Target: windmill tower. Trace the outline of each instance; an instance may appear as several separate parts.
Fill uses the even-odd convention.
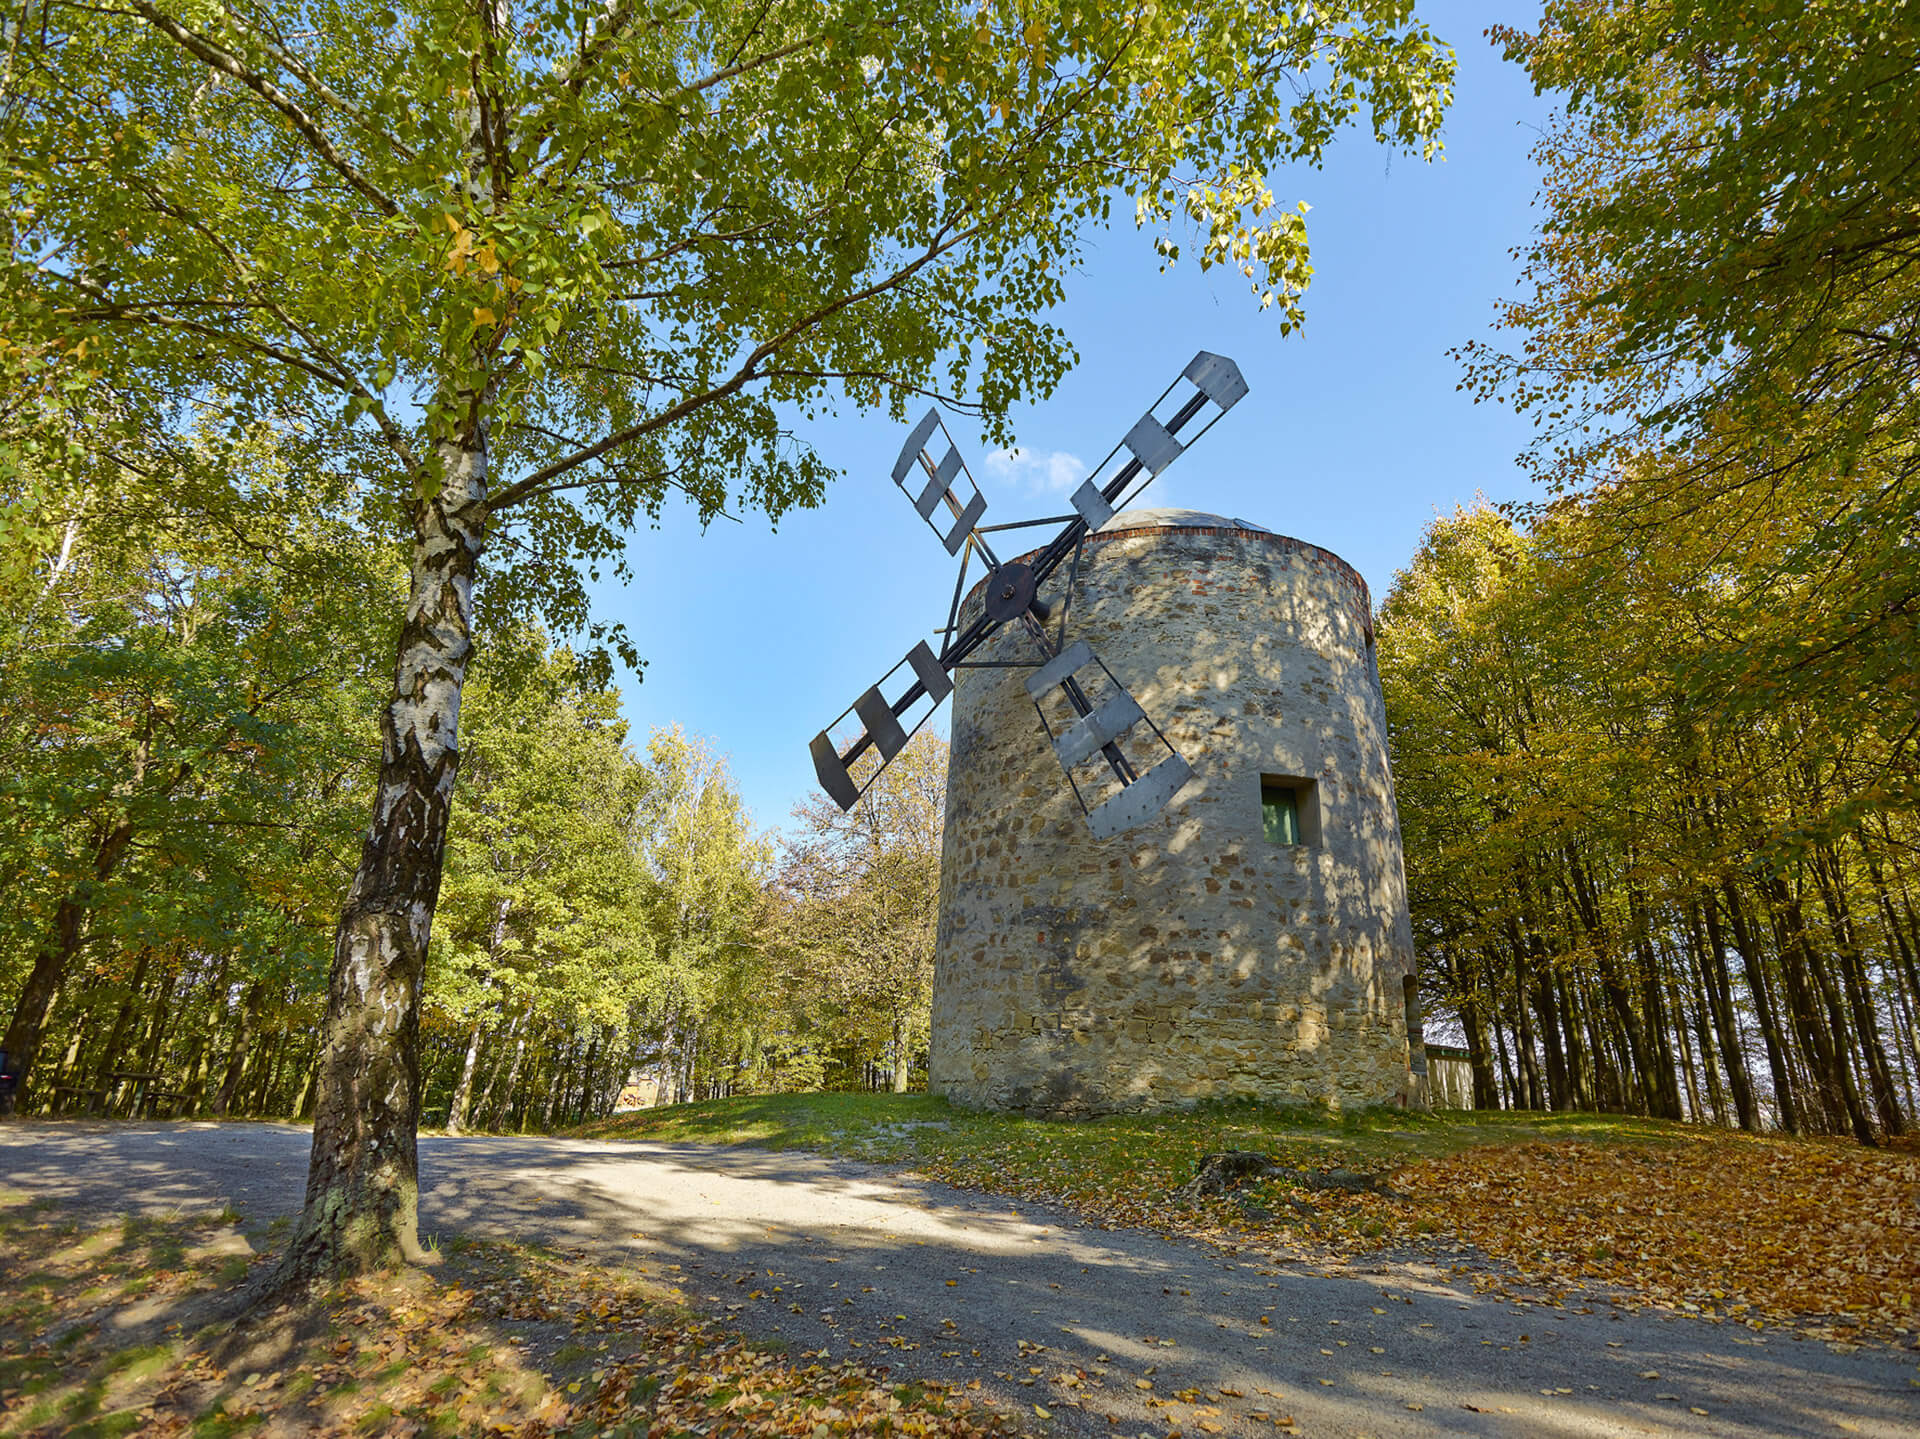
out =
[[[843,752],[824,730],[812,743],[821,786],[846,808],[860,797],[850,768],[869,747],[887,761],[943,698],[954,697],[930,1054],[932,1090],[967,1106],[1066,1115],[1170,1107],[1221,1097],[1348,1107],[1425,1101],[1410,926],[1367,589],[1356,572],[1330,553],[1237,519],[1124,506],[1197,437],[1180,432],[1204,414],[1208,425],[1247,392],[1233,362],[1202,352],[1073,497],[1074,516],[981,527],[985,504],[952,443],[938,460],[927,447],[940,423],[931,411],[911,435],[893,474],[926,520],[944,509],[948,553],[965,554],[938,652],[923,641],[899,664],[914,676],[895,702],[876,685],[850,707],[865,729]],[[994,556],[988,536],[1031,526],[1065,526],[1044,546],[1009,561]],[[989,573],[967,590],[967,562],[978,549]]]

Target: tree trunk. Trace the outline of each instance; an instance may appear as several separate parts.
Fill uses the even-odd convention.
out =
[[[14,1077],[13,1104],[19,1105],[27,1102],[29,1080],[48,1016],[69,963],[82,945],[82,928],[89,907],[79,894],[63,900],[56,911],[54,935],[40,948],[18,1000],[0,1049],[6,1056],[6,1071]]]
[[[1845,890],[1846,875],[1837,855],[1824,848],[1815,850],[1812,866],[1840,960],[1840,984],[1849,1009],[1869,1089],[1882,1128],[1889,1136],[1901,1135],[1906,1130],[1878,1022],[1864,959]]]
[[[1515,1058],[1526,1098],[1516,1107],[1542,1111],[1547,1108],[1546,1097],[1540,1074],[1532,1027],[1532,1018],[1527,999],[1524,960],[1517,947],[1514,954],[1515,1024]]]
[[[501,1080],[499,1092],[491,1096],[492,1108],[488,1118],[488,1128],[496,1130],[503,1128],[505,1119],[511,1112],[527,1045],[526,1033],[524,1027],[515,1042],[511,1060]]]
[[[248,988],[238,1009],[234,1038],[225,1070],[212,1105],[212,1114],[223,1117],[228,1113],[236,1096],[249,1052],[263,991],[262,981],[256,979]]]
[[[1836,1118],[1850,1127],[1861,1144],[1872,1146],[1878,1142],[1861,1101],[1852,1071],[1849,1035],[1824,965],[1811,950],[1799,901],[1779,876],[1770,873],[1765,880],[1769,903],[1782,929],[1781,946],[1789,994],[1809,1046],[1808,1062],[1815,1067]],[[1822,1027],[1822,1009],[1827,1027]]]
[[[309,1052],[302,1065],[303,1076],[301,1086],[294,1099],[288,1115],[292,1121],[297,1122],[303,1117],[317,1076],[318,1053]]]
[[[909,1086],[908,1059],[906,1041],[906,1020],[904,1014],[896,1012],[893,1018],[891,1039],[894,1061],[891,1089],[894,1094],[906,1094]]]
[[[231,956],[230,952],[220,956],[213,978],[206,988],[207,1003],[197,1008],[204,1009],[204,1015],[197,1014],[192,1027],[188,1051],[182,1066],[181,1088],[190,1096],[186,1103],[190,1111],[198,1111],[206,1106],[206,1084],[211,1065],[210,1055],[220,1021],[216,1007],[226,990]]]
[[[1652,915],[1638,888],[1628,888],[1628,899],[1633,951],[1638,965],[1649,1069],[1643,1078],[1650,1112],[1657,1117],[1679,1120],[1683,1115],[1671,1034],[1662,991],[1659,959],[1650,937]]]
[[[142,1049],[134,1067],[141,1073],[155,1073],[166,1038],[178,985],[178,975],[170,972],[165,977]],[[150,1081],[133,1081],[130,1093],[130,1117],[140,1119],[143,1105],[151,1112],[152,1103],[150,1097],[152,1085]]]
[[[1504,1029],[1500,1022],[1497,1003],[1492,1009],[1490,1019],[1494,1051],[1498,1064],[1502,1087],[1505,1098],[1503,1104],[1495,1104],[1495,1108],[1523,1108],[1514,1072],[1510,1059]],[[1497,983],[1495,989],[1497,997]]]
[[[1476,1005],[1462,1006],[1461,1018],[1468,1042],[1469,1060],[1472,1082],[1472,1107],[1477,1110],[1494,1110],[1500,1107],[1499,1089],[1484,1027]]]
[[[373,814],[336,934],[320,1060],[313,1140],[305,1204],[276,1282],[300,1284],[423,1257],[417,1234],[417,1133],[419,1094],[419,998],[437,895],[459,752],[457,726],[461,693],[472,648],[472,588],[486,521],[487,439],[483,397],[475,396],[466,433],[436,443],[437,489],[419,476],[409,597],[398,641],[393,691],[382,716],[382,760]]]
[[[1761,955],[1737,890],[1730,879],[1723,878],[1722,887],[1736,948],[1739,953],[1767,1053],[1780,1125],[1787,1133],[1799,1134],[1802,1124],[1785,1046],[1786,1033],[1781,1024],[1767,984]]]
[[[447,1133],[456,1135],[461,1133],[466,1121],[482,1039],[482,1024],[477,1019],[471,1028],[461,1072],[451,1101],[447,1124]]]
[[[92,1087],[110,1092],[110,1071],[122,1065],[121,1052],[141,996],[152,954],[152,949],[143,947],[118,1010],[106,1044],[96,1062],[91,1081]]]
[[[1760,1124],[1745,1053],[1732,1004],[1730,976],[1725,961],[1725,941],[1720,928],[1716,896],[1709,890],[1702,890],[1700,908],[1707,943],[1699,958],[1703,981],[1710,999],[1711,1015],[1727,1075],[1738,1123],[1744,1131],[1756,1131]]]

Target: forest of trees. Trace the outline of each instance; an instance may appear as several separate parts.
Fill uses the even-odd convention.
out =
[[[1603,505],[1521,529],[1486,506],[1441,519],[1383,607],[1378,642],[1427,1008],[1457,1025],[1472,1058],[1475,1107],[1594,1108],[1871,1139],[1905,1131],[1920,1111],[1920,833],[1910,811],[1892,812],[1873,801],[1889,770],[1914,763],[1892,737],[1782,690],[1766,705],[1730,708],[1687,682],[1741,650],[1740,587],[1665,550],[1601,556]],[[1765,569],[1773,557],[1749,550],[1746,562]]]
[[[10,573],[0,623],[0,866],[11,900],[0,920],[0,986],[7,998],[9,1070],[33,1055],[21,1101],[30,1111],[309,1116],[334,926],[374,777],[367,741],[379,704],[383,647],[367,617],[404,582],[346,507],[303,500],[264,457],[252,470],[222,472],[223,511],[249,516],[236,532],[186,503],[149,515],[108,497],[58,527],[47,564]],[[924,1051],[945,748],[924,736],[850,816],[822,804],[793,815],[784,838],[754,825],[714,748],[673,728],[630,742],[614,692],[594,682],[567,652],[524,632],[471,680],[463,716],[463,757],[421,1019],[423,1114],[451,1128],[547,1128],[608,1112],[631,1078],[664,1098],[909,1078],[912,1053]],[[195,474],[192,448],[170,458]]]
[[[1920,825],[1920,275],[1915,225],[1920,22],[1904,5],[1549,0],[1535,29],[1493,34],[1558,107],[1537,145],[1540,224],[1492,340],[1462,348],[1467,388],[1533,419],[1538,439],[1522,458],[1542,499],[1507,516],[1479,508],[1439,520],[1383,608],[1380,646],[1428,997],[1457,1018],[1475,1058],[1475,1094],[1542,1106],[1594,1105],[1876,1139],[1911,1127],[1920,1079]]]

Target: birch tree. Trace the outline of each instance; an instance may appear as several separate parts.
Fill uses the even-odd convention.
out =
[[[1090,234],[1126,206],[1170,261],[1232,266],[1291,329],[1309,273],[1304,217],[1270,193],[1278,166],[1316,163],[1343,126],[1430,156],[1451,83],[1452,57],[1401,0],[1216,0],[1186,7],[1065,0],[862,0],[826,7],[796,1],[132,0],[49,4],[8,21],[5,84],[11,259],[1,303],[28,339],[164,377],[173,398],[236,425],[277,424],[324,407],[351,422],[334,461],[377,491],[409,556],[376,799],[337,934],[309,1184],[283,1276],[291,1282],[416,1256],[417,1011],[457,765],[460,692],[477,640],[505,617],[534,618],[637,661],[628,636],[590,621],[585,585],[603,567],[620,574],[628,530],[678,490],[708,519],[733,506],[780,512],[818,499],[830,468],[786,429],[789,418],[843,402],[892,410],[929,393],[961,404],[1001,438],[1012,402],[1048,392],[1073,359],[1068,338],[1045,319]]]

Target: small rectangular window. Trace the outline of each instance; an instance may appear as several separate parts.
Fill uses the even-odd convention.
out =
[[[1260,778],[1260,793],[1263,836],[1267,843],[1279,846],[1315,848],[1321,844],[1321,821],[1318,786],[1313,779],[1296,776],[1264,774]]]
[[[1262,780],[1261,801],[1264,837],[1271,844],[1291,846],[1301,844],[1301,838],[1297,793],[1293,788],[1270,780]]]

